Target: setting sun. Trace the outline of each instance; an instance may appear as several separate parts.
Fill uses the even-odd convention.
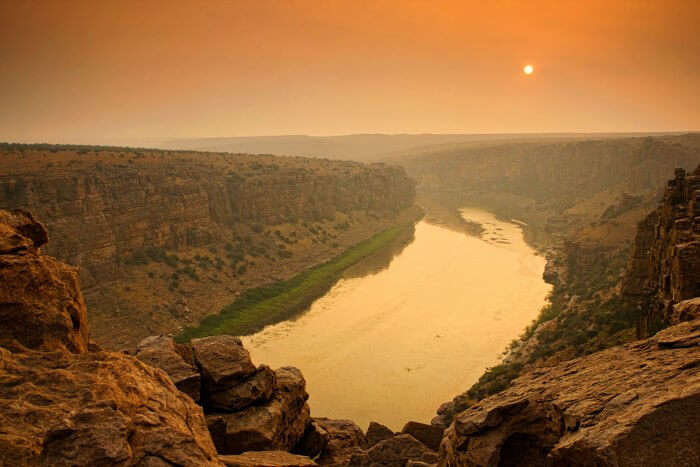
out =
[[[524,66],[523,71],[526,75],[529,75],[533,73],[534,69],[534,67],[533,66],[528,64],[529,65]]]

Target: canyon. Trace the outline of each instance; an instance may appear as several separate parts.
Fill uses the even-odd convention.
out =
[[[150,334],[179,333],[184,327],[195,325],[205,316],[218,312],[246,289],[286,279],[311,266],[327,261],[352,245],[390,227],[421,215],[413,206],[414,184],[400,169],[379,164],[369,166],[350,162],[264,156],[177,152],[112,148],[0,144],[0,209],[27,208],[51,230],[53,239],[46,252],[78,267],[92,317],[93,339],[108,348],[129,348]]]
[[[402,162],[417,186],[400,169],[377,165],[258,156],[131,150],[6,146],[0,193],[5,207],[36,206],[42,217],[20,210],[0,211],[0,310],[2,314],[0,408],[6,432],[0,434],[4,464],[21,457],[29,465],[117,464],[130,465],[574,465],[694,465],[700,462],[697,430],[700,383],[697,361],[700,344],[695,207],[699,176],[697,139],[692,136],[572,142],[514,148],[501,145],[483,147],[482,178],[467,171],[479,154],[456,151]],[[407,420],[404,425],[373,418],[365,431],[352,420],[321,418],[303,372],[276,357],[257,365],[255,340],[225,335],[203,337],[179,344],[170,336],[236,299],[236,292],[289,277],[401,222],[414,223],[421,211],[413,206],[414,193],[427,218],[416,226],[416,236],[427,226],[480,236],[469,241],[499,243],[498,222],[516,218],[526,240],[547,260],[543,276],[553,289],[539,316],[471,388],[440,406],[431,424]],[[389,268],[410,246],[410,239],[373,267],[358,263],[355,277]],[[248,195],[216,182],[227,167],[245,181]],[[322,192],[332,200],[325,215],[303,209],[305,201]],[[165,290],[174,305],[161,315],[143,307]],[[276,191],[290,173],[309,163],[300,187]],[[488,209],[499,218],[492,221],[461,215],[460,208],[469,205]],[[81,171],[115,175],[119,188],[111,188],[107,178],[80,178]],[[100,297],[113,296],[126,303],[105,313]],[[101,241],[80,247],[81,235],[91,235],[107,229]],[[79,270],[43,253],[71,256]],[[282,218],[274,205],[298,202]],[[208,294],[221,296],[203,301],[194,312],[192,302]],[[565,170],[558,159],[583,160]],[[137,194],[124,189],[132,179],[138,184]],[[261,171],[260,160],[278,166]],[[163,213],[166,200],[180,199]],[[442,359],[462,358],[448,350]],[[217,269],[217,253],[227,260]],[[97,205],[103,214],[88,217]],[[331,177],[326,186],[315,177]],[[85,301],[80,282],[87,282]]]

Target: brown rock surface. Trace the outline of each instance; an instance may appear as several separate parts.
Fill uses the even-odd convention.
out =
[[[294,452],[307,456],[311,458],[315,458],[324,451],[327,445],[330,437],[329,433],[314,420],[312,419],[307,428],[301,440],[297,444],[294,449]]]
[[[86,352],[88,347],[88,328],[86,316],[86,309],[80,289],[77,270],[50,257],[41,255],[37,249],[47,241],[47,235],[42,225],[38,223],[28,214],[21,211],[0,211],[0,324],[0,346],[16,349],[26,348],[44,350],[65,350],[73,352]]]
[[[201,389],[201,377],[195,366],[191,363],[187,362],[179,352],[172,338],[161,336],[151,336],[141,341],[137,348],[136,357],[140,360],[152,366],[162,369],[168,374],[175,385],[178,389],[191,397],[194,401],[199,401]]]
[[[283,451],[252,451],[236,455],[225,455],[219,456],[219,460],[224,463],[227,467],[258,467],[262,466],[271,467],[307,467],[316,466],[317,464],[307,457],[293,454]]]
[[[206,401],[206,409],[213,411],[229,411],[233,412],[241,410],[255,404],[266,402],[271,398],[276,385],[276,376],[274,371],[265,365],[261,365],[254,374],[238,384],[234,384],[228,388],[224,390],[209,394]]]
[[[673,310],[670,319],[671,324],[673,324],[700,319],[700,296],[692,299],[682,301],[673,306]]]
[[[367,448],[367,442],[365,436],[360,427],[350,420],[339,420],[324,418],[314,418],[314,422],[316,423],[328,433],[328,442],[317,462],[321,465],[348,465],[353,455],[361,454],[363,449]]]
[[[673,306],[682,301],[700,296],[700,165],[690,176],[682,169],[676,169],[676,177],[668,182],[663,199],[658,208],[639,224],[635,244],[635,250],[622,286],[622,292],[627,301],[639,310],[638,334],[642,337],[646,337],[661,328],[672,323]]]
[[[402,433],[409,434],[422,443],[431,450],[436,451],[438,450],[443,436],[444,429],[440,427],[413,421],[409,421],[402,429]]]
[[[177,390],[165,373],[126,355],[106,352],[77,353],[28,351],[14,354],[0,348],[0,424],[3,428],[0,437],[0,465],[134,465],[151,460],[180,465],[219,465],[201,410],[191,399]]]
[[[210,432],[219,453],[226,454],[237,454],[247,451],[272,450],[291,450],[302,438],[310,421],[309,407],[306,403],[308,396],[305,389],[305,381],[298,368],[284,367],[275,371],[277,384],[273,398],[265,404],[251,407],[235,413],[225,414],[211,414],[206,417]]]
[[[229,388],[232,384],[243,380],[253,374],[257,370],[252,362],[248,351],[244,349],[240,338],[228,335],[220,335],[191,340],[191,344],[195,361],[201,371],[204,390],[208,393],[212,393]]]
[[[613,348],[549,368],[535,370],[520,377],[506,390],[479,402],[458,415],[447,431],[441,446],[441,466],[547,465],[560,466],[620,466],[631,465],[686,466],[700,465],[700,320],[675,325],[649,339]]]
[[[38,248],[48,239],[45,230],[26,213],[0,211],[0,311],[3,320],[0,333],[0,465],[25,466],[33,465],[62,466],[87,465],[220,465],[201,410],[190,398],[178,391],[166,373],[127,355],[100,351],[88,342],[86,312],[75,269],[39,253]]]
[[[425,445],[408,434],[400,434],[378,443],[365,452],[359,454],[355,454],[351,459],[349,465],[356,466],[394,466],[401,467],[405,465],[408,460],[433,462],[437,460],[437,455],[428,449]]]
[[[368,447],[372,447],[379,442],[392,437],[396,434],[387,427],[379,423],[375,422],[370,422],[366,435],[367,445]]]

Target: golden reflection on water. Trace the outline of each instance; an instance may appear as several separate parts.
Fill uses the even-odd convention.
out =
[[[307,380],[312,415],[352,419],[365,429],[371,420],[379,421],[398,431],[407,420],[429,422],[440,404],[469,388],[488,367],[498,363],[500,353],[537,315],[551,287],[541,279],[546,261],[524,243],[518,224],[499,221],[490,213],[474,209],[463,209],[464,216],[485,226],[485,233],[480,239],[421,221],[416,225],[415,238],[387,267],[373,274],[342,279],[298,319],[271,326],[244,340],[256,363],[266,363],[273,367],[291,365],[300,368]]]

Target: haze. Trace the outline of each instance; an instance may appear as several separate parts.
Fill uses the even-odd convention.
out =
[[[0,6],[0,88],[0,140],[87,143],[114,142],[133,143],[155,138],[289,134],[406,133],[457,133],[686,131],[700,129],[700,42],[696,30],[700,20],[700,4],[690,1],[549,1],[545,2],[389,1],[254,1],[223,2],[49,1],[3,2]],[[524,64],[536,66],[532,76],[522,74]]]

